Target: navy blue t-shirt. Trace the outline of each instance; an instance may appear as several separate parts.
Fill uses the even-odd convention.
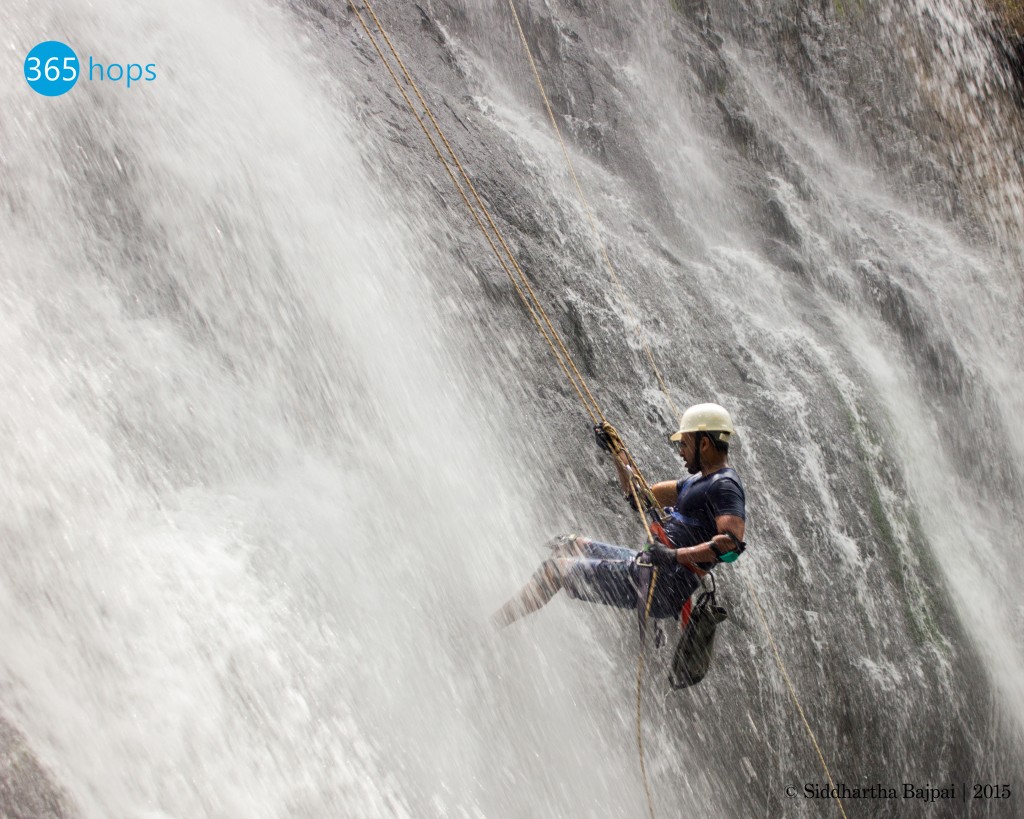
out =
[[[697,474],[677,482],[677,500],[675,506],[666,508],[668,519],[665,526],[666,532],[676,548],[688,547],[709,541],[718,531],[716,518],[726,514],[745,519],[745,495],[740,476],[730,467],[725,467],[707,476]]]

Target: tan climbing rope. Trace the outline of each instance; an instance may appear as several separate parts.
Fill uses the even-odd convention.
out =
[[[557,137],[571,177],[600,249],[602,257],[621,298],[621,303],[632,321],[636,324],[629,306],[625,291],[611,262],[594,217],[592,209],[582,188],[563,138],[513,0],[507,0],[525,53],[549,118]],[[792,700],[834,793],[835,789],[831,774],[818,742],[807,718],[777,646],[767,618],[751,583],[744,577],[748,589],[756,605],[777,663]],[[640,725],[640,688],[643,666],[643,646],[638,661],[637,694],[637,737],[641,768],[648,799],[648,806],[653,816],[650,798],[650,790],[647,782]],[[678,415],[664,379],[651,350],[637,325],[640,340],[662,392]],[[845,819],[846,815],[842,801],[836,793],[835,798],[839,811]],[[654,580],[648,597],[648,613],[654,588]],[[647,527],[648,539],[652,534]]]
[[[629,299],[612,263],[595,218],[593,210],[579,180],[541,78],[513,0],[508,0],[508,4],[514,19],[518,33],[550,121],[557,137],[570,175],[598,246],[601,257],[620,295],[620,303],[624,308],[630,321],[636,328],[637,336],[649,362],[661,390],[676,417],[682,414],[671,398],[668,387],[645,336],[631,309]]]
[[[647,500],[654,496],[642,473],[618,434],[610,424],[529,281],[472,182],[369,0],[362,3],[445,149],[447,159],[356,4],[356,0],[348,0],[348,4],[413,116],[424,133],[527,311],[580,400],[592,422],[614,433],[613,456],[623,453],[634,480],[630,480],[630,492],[650,543],[653,536],[643,511],[640,494]],[[618,290],[626,313],[639,330],[624,290],[601,238],[592,209],[577,177],[513,3],[508,1],[547,111],[557,135],[572,178],[598,243],[601,255]],[[753,595],[781,671],[830,783],[832,778],[780,655],[762,608],[748,581],[747,585]],[[653,801],[645,766],[641,729],[641,698],[644,658],[641,650],[637,673],[637,738],[641,770],[649,814],[654,817]],[[662,391],[673,410],[678,413],[650,347],[641,335],[641,342]],[[647,598],[645,616],[649,615],[657,577],[655,570]],[[842,803],[837,797],[841,813],[846,816]]]

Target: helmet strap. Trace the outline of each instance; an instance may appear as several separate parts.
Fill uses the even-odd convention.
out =
[[[700,446],[703,433],[699,431],[694,433],[694,441],[695,449],[694,464],[698,473],[702,472],[701,453]]]

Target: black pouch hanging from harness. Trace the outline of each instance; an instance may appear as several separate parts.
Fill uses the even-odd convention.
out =
[[[705,676],[712,662],[716,629],[728,616],[726,609],[716,603],[714,579],[712,575],[711,590],[701,589],[695,602],[684,607],[682,633],[674,654],[668,680],[674,689],[688,688],[700,682]]]

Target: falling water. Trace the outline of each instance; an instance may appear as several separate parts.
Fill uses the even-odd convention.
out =
[[[495,636],[486,615],[528,577],[549,534],[572,529],[631,544],[640,537],[577,403],[347,6],[182,2],[162,10],[103,1],[10,9],[0,146],[3,349],[0,737],[7,759],[0,804],[8,814],[87,817],[642,816],[646,810],[634,735],[635,630],[628,614],[557,600],[540,614]],[[834,803],[786,798],[785,786],[824,782],[824,773],[778,668],[746,582],[752,584],[834,780],[850,784],[1014,782],[1024,756],[1024,612],[1020,607],[1021,413],[1021,101],[974,4],[773,4],[693,1],[590,10],[577,3],[519,3],[522,21],[625,294],[610,284],[506,6],[438,2],[377,8],[605,409],[650,475],[674,478],[681,468],[662,436],[674,423],[672,404],[715,399],[732,409],[741,427],[734,461],[748,484],[750,552],[718,575],[731,610],[712,675],[693,693],[667,694],[665,652],[652,652],[645,684],[644,730],[657,815],[824,815]],[[155,63],[157,80],[131,89],[84,79],[65,97],[39,98],[19,78],[27,49],[53,36],[102,61]],[[849,801],[848,815],[928,815],[934,804]],[[662,395],[639,348],[649,343],[672,387]],[[971,815],[1012,815],[1017,802],[980,801]]]

